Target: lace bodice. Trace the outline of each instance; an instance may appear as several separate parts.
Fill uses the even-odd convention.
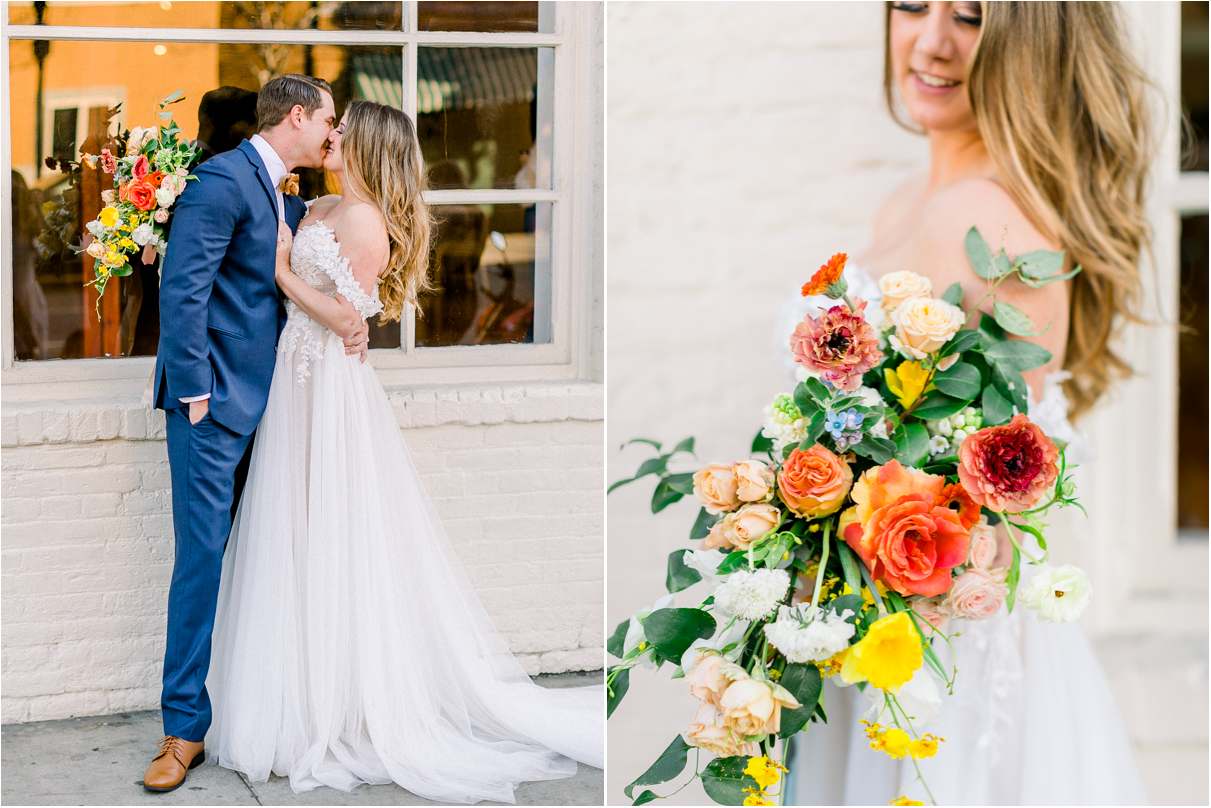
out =
[[[1028,416],[1049,436],[1068,444],[1066,454],[1070,464],[1088,461],[1094,457],[1093,448],[1084,432],[1076,429],[1068,420],[1069,405],[1061,384],[1071,376],[1068,372],[1061,370],[1046,374],[1041,400],[1035,400],[1032,392],[1028,392]],[[796,294],[783,305],[776,322],[773,335],[773,346],[780,370],[786,382],[792,387],[798,382],[797,373],[798,367],[789,348],[790,337],[795,327],[810,312],[815,316],[823,308],[835,304],[824,296],[803,297]],[[877,281],[864,266],[849,264],[843,272],[848,285],[850,297],[870,301],[865,313],[873,324],[879,324],[883,314],[880,304],[882,295]]]
[[[354,306],[364,321],[382,311],[383,307],[376,288],[372,294],[367,294],[354,277],[347,258],[339,255],[340,246],[333,231],[320,220],[300,229],[296,235],[291,249],[291,270],[310,286],[330,296],[341,294]],[[289,355],[298,352],[295,370],[298,383],[303,384],[310,375],[311,361],[323,354],[326,329],[314,321],[292,301],[286,300],[287,323],[279,342],[279,351]]]

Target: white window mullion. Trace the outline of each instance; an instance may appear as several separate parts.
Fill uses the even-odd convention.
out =
[[[418,121],[417,79],[418,75],[418,49],[414,39],[402,49],[402,77],[401,96],[403,100],[404,112],[416,125]],[[406,355],[412,355],[415,350],[417,308],[411,304],[406,304],[400,320],[401,330],[401,347]],[[417,24],[417,2],[407,2],[404,7],[405,25],[410,31],[415,31]]]

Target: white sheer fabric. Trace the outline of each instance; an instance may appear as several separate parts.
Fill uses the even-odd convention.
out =
[[[288,777],[296,793],[323,785],[347,791],[362,783],[395,783],[427,799],[464,803],[486,800],[514,802],[513,790],[520,782],[573,776],[578,761],[600,768],[604,762],[604,688],[546,689],[532,683],[494,628],[463,571],[413,465],[391,407],[371,365],[345,355],[342,341],[288,302],[289,320],[281,337],[269,402],[257,433],[247,484],[225,555],[208,685],[213,704],[213,724],[206,738],[207,759],[263,782],[271,772]],[[382,309],[376,293],[367,295],[355,282],[331,230],[318,223],[300,229],[292,250],[292,269],[312,286],[330,295],[340,290],[366,318]]]
[[[941,693],[940,721],[925,730],[946,739],[935,757],[920,761],[921,770],[938,805],[1139,805],[1148,802],[1132,748],[1106,677],[1079,624],[1045,625],[1022,606],[983,621],[952,620],[948,631],[963,633],[953,641],[959,671],[953,697],[935,679]],[[859,723],[873,703],[855,687],[838,687],[830,681],[823,688],[828,724],[814,724],[796,739],[787,805],[885,805],[917,776],[910,760],[895,760],[871,749]],[[1093,456],[1086,437],[1067,421],[1068,406],[1060,383],[1067,377],[1063,372],[1047,375],[1041,401],[1029,400],[1029,416],[1051,437],[1067,441],[1069,462],[1083,462]],[[790,334],[804,315],[829,301],[795,296],[785,304],[775,326],[775,351],[788,384],[794,384],[796,366],[789,350]],[[851,295],[870,301],[868,312],[879,310],[881,297],[877,283],[863,267],[850,265],[845,272]],[[921,784],[915,783],[905,793],[930,804]],[[944,643],[934,643],[935,650],[946,665],[951,655]]]

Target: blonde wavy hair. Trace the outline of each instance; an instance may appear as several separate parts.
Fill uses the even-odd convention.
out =
[[[364,188],[371,198],[365,201],[375,205],[385,218],[390,244],[390,257],[386,271],[380,276],[379,295],[384,307],[381,317],[385,321],[399,320],[406,303],[419,310],[418,297],[431,288],[428,277],[432,216],[422,197],[425,186],[423,160],[413,123],[402,111],[365,100],[355,100],[346,107],[346,124],[341,143],[342,164],[352,187]]]
[[[1146,181],[1155,146],[1147,94],[1152,85],[1132,54],[1115,2],[981,1],[982,24],[968,64],[967,83],[970,102],[984,144],[1000,172],[1000,179],[1022,211],[1040,231],[1058,241],[1083,271],[1073,279],[1065,368],[1073,375],[1065,385],[1074,419],[1086,412],[1117,379],[1131,375],[1132,369],[1110,346],[1118,322],[1139,320],[1133,311],[1139,300],[1139,262],[1152,237],[1144,210]],[[890,3],[886,3],[884,97],[895,120],[915,132],[897,110],[890,56]]]

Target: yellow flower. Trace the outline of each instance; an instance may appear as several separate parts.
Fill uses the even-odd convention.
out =
[[[42,211],[44,215],[48,215],[54,212],[59,205],[54,201],[48,201],[43,203],[42,207]]]
[[[885,370],[885,378],[890,390],[904,408],[911,407],[923,393],[935,389],[933,385],[925,386],[930,374],[919,361],[908,361],[901,363],[895,371],[889,368]]]
[[[875,602],[868,587],[863,586],[861,594],[867,606],[874,606]],[[886,595],[888,591],[886,584],[881,579],[875,582],[877,588],[881,595]],[[848,583],[845,583],[837,596],[849,595],[853,593]]]
[[[118,209],[110,206],[100,210],[99,219],[104,227],[111,228],[120,221]]]
[[[744,799],[743,805],[748,806],[771,806],[775,804],[765,799],[766,795],[761,792],[756,791],[752,789],[743,790],[750,795]]]
[[[924,802],[912,800],[907,797],[902,795],[889,803],[889,806],[923,806]]]
[[[827,678],[841,672],[846,658],[848,657],[850,646],[834,655],[833,657],[816,663],[822,677]]]
[[[119,240],[118,245],[124,248],[129,249],[135,249],[138,245],[129,238],[123,238]]]
[[[926,734],[919,740],[910,742],[907,747],[908,754],[917,759],[921,759],[931,757],[935,755],[937,751],[939,742],[945,742],[946,739],[935,736],[931,734]]]
[[[744,772],[755,779],[763,792],[780,779],[780,770],[785,770],[780,764],[772,763],[768,757],[762,756],[760,757],[750,757],[748,764]]]
[[[882,732],[871,741],[869,745],[873,750],[886,752],[890,758],[897,759],[908,755],[908,746],[912,742],[910,736],[902,730],[895,727]]]
[[[866,680],[874,686],[895,694],[902,685],[911,679],[915,671],[922,665],[923,655],[921,638],[907,612],[898,612],[880,619],[873,624],[863,639],[849,648],[841,670],[842,679],[850,684]]]

